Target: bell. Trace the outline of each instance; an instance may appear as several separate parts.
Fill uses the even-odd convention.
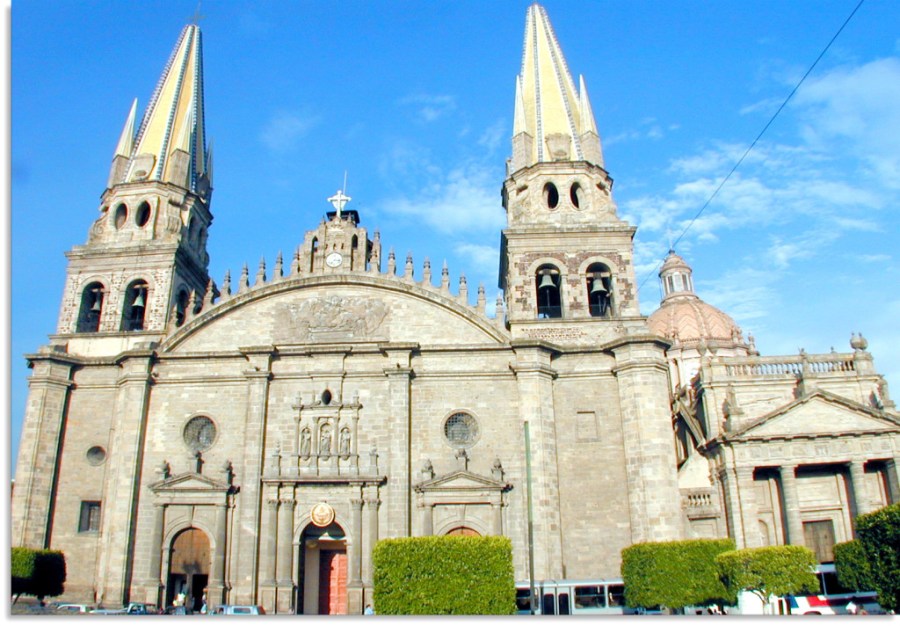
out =
[[[90,311],[97,312],[101,311],[102,295],[101,291],[97,290],[95,293],[95,297],[92,305]]]
[[[133,303],[131,307],[136,307],[145,308],[145,301],[142,288],[137,290],[138,294]]]
[[[556,287],[552,277],[548,272],[542,275],[541,281],[538,286],[538,289],[542,289],[550,287]]]
[[[607,288],[603,284],[602,278],[594,278],[592,284],[590,292],[592,294],[600,293],[603,294],[607,294],[608,292]]]

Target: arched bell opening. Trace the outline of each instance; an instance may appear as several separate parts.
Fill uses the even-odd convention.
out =
[[[537,301],[537,318],[558,318],[562,317],[560,282],[560,271],[551,264],[540,265],[535,275],[535,282]]]
[[[170,549],[166,591],[166,607],[182,604],[190,611],[198,614],[203,604],[203,597],[208,585],[211,561],[210,542],[205,532],[192,526],[180,532],[173,538]]]
[[[81,305],[77,324],[76,328],[76,332],[98,332],[104,303],[104,288],[102,284],[98,282],[93,282],[86,286],[82,294]]]
[[[348,591],[349,569],[346,534],[340,524],[333,521],[323,528],[310,523],[302,532],[300,539],[298,582],[297,613],[308,615],[346,615],[348,611]]]
[[[586,285],[589,304],[589,310],[591,317],[606,318],[611,317],[613,313],[612,275],[608,267],[601,263],[593,263],[587,268],[586,279]]]
[[[148,292],[148,285],[144,280],[139,280],[131,283],[127,288],[125,292],[125,304],[122,317],[121,330],[126,331],[140,331],[145,329],[145,315]]]

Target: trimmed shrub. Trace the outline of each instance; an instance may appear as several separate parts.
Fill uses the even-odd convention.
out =
[[[878,593],[878,603],[886,610],[900,611],[900,502],[856,518],[857,537],[863,548],[870,570],[873,589]]]
[[[838,580],[843,587],[856,591],[874,591],[875,586],[869,566],[869,562],[862,544],[858,539],[834,545],[835,568]]]
[[[11,553],[11,591],[13,595],[31,595],[41,599],[45,597],[59,596],[63,593],[66,576],[65,558],[63,552],[51,550],[37,550],[20,547],[13,547]]]
[[[817,565],[815,554],[807,547],[795,545],[786,545],[736,550],[718,555],[715,560],[722,580],[730,595],[735,597],[743,589],[754,593],[766,604],[770,595],[798,594],[805,591],[812,592],[818,589],[818,581],[814,571]]]
[[[658,605],[676,609],[691,605],[732,604],[734,600],[720,580],[715,561],[716,555],[736,549],[733,539],[694,540],[635,544],[622,551],[622,575],[625,586],[625,597],[627,606],[648,608]]]
[[[515,590],[511,541],[508,537],[429,536],[382,540],[377,543],[373,552],[374,605],[378,615],[506,615],[515,613]]]

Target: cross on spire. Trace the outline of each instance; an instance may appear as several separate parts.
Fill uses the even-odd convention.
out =
[[[197,7],[194,13],[190,18],[190,22],[195,25],[198,25],[200,20],[205,18],[205,16],[200,14],[201,5],[203,0],[198,0]]]
[[[327,199],[335,208],[337,212],[337,218],[340,219],[342,209],[352,198],[344,194],[343,190],[337,190],[335,195]]]

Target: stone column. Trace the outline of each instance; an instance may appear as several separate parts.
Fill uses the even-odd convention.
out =
[[[613,372],[617,378],[621,412],[623,440],[627,456],[625,467],[627,484],[622,486],[628,495],[632,542],[681,540],[683,532],[683,522],[677,475],[677,464],[672,434],[668,365],[664,351],[665,344],[651,340],[625,337],[620,344],[612,348],[616,358],[616,365]]]
[[[381,503],[380,498],[376,497],[365,498],[365,503],[368,513],[368,529],[369,541],[363,556],[363,573],[364,581],[367,586],[371,586],[373,579],[372,552],[373,549],[379,539],[379,532],[378,509]]]
[[[502,514],[503,506],[502,501],[494,502],[491,505],[493,516],[493,534],[497,536],[503,536]]]
[[[856,513],[853,518],[859,515],[870,512],[872,509],[871,502],[867,492],[867,487],[864,469],[865,460],[854,460],[849,463],[851,491],[853,496],[853,501]]]
[[[276,496],[265,500],[264,517],[261,532],[265,539],[261,557],[261,572],[263,577],[262,584],[274,586],[276,583],[275,572],[277,552],[276,531],[277,525],[276,518],[278,506],[278,500]]]
[[[784,514],[787,531],[787,543],[795,545],[805,545],[805,540],[799,506],[799,502],[796,484],[796,465],[781,465],[780,470],[782,491],[783,495]]]
[[[29,358],[33,370],[28,382],[29,391],[22,428],[11,508],[11,545],[41,549],[50,547],[48,533],[50,512],[53,507],[55,472],[37,470],[52,462],[52,467],[57,467],[59,444],[67,416],[69,390],[72,386],[71,375],[72,364],[56,359],[44,357]]]
[[[277,591],[277,600],[276,609],[279,614],[289,613],[292,607],[294,594],[294,588],[292,576],[293,562],[293,527],[295,502],[291,497],[280,499],[278,522]]]
[[[292,587],[291,567],[292,561],[293,522],[294,500],[289,498],[282,498],[279,503],[278,516],[277,542],[278,546],[277,563],[277,582],[280,587]]]
[[[257,604],[259,542],[266,532],[260,527],[260,505],[263,497],[260,480],[266,451],[264,446],[270,378],[271,346],[241,350],[248,361],[247,367],[242,373],[246,379],[247,391],[246,413],[243,424],[233,426],[243,434],[243,466],[235,473],[242,478],[241,501],[244,505],[239,508],[234,540],[233,560],[241,566],[235,569],[230,581],[233,587],[230,599],[234,604]]]
[[[736,469],[735,474],[739,496],[739,502],[741,509],[741,519],[743,528],[744,546],[749,548],[761,546],[761,539],[759,531],[759,519],[755,485],[753,477],[754,467],[741,466]]]
[[[208,583],[207,604],[210,609],[215,605],[226,602],[225,592],[226,588],[225,581],[225,569],[228,534],[227,530],[228,504],[226,495],[226,501],[216,507],[215,542],[215,551],[213,555],[211,576]]]
[[[137,528],[141,496],[151,499],[149,488],[141,485],[140,479],[146,439],[148,409],[152,387],[151,369],[154,361],[154,352],[150,350],[130,350],[120,364],[113,414],[111,453],[107,462],[106,474],[107,478],[102,497],[103,508],[100,536],[103,540],[98,559],[98,600],[106,604],[123,603],[128,599],[134,575],[144,579],[147,570],[133,572],[135,553],[147,554],[146,542],[151,531]],[[135,549],[138,543],[142,549]]]
[[[516,377],[519,400],[519,419],[522,425],[515,435],[521,442],[522,459],[527,452],[531,454],[533,500],[534,574],[537,579],[553,579],[562,578],[564,562],[560,513],[560,498],[557,478],[559,474],[553,389],[556,372],[551,366],[551,351],[541,342],[526,340],[513,340],[516,359],[513,369]],[[530,442],[530,451],[525,450],[524,424],[529,424]]]
[[[352,509],[351,528],[351,532],[354,538],[354,543],[351,549],[350,554],[349,581],[351,585],[362,585],[362,572],[361,565],[362,553],[364,546],[362,539],[363,534],[362,515],[362,509],[364,502],[361,498],[356,498],[350,500]]]
[[[892,505],[900,502],[900,458],[895,458],[886,464],[886,471],[889,496],[889,500]]]
[[[421,521],[422,519],[422,532],[424,536],[429,536],[434,534],[433,527],[433,513],[434,505],[429,503],[423,503],[422,507]]]
[[[729,536],[735,539],[737,549],[748,547],[745,542],[745,537],[743,519],[741,512],[741,507],[740,494],[736,472],[734,468],[728,463],[721,470],[719,476],[720,481],[724,495],[724,503],[727,509],[726,516]]]
[[[161,567],[163,552],[163,539],[164,533],[166,504],[154,503],[153,508],[153,523],[149,554],[149,572],[147,580],[147,601],[162,606],[161,593],[165,584],[161,577]],[[151,597],[156,598],[151,601]]]
[[[388,504],[391,510],[392,526],[387,532],[392,536],[405,537],[411,536],[411,503],[412,495],[410,449],[411,407],[410,402],[411,382],[413,371],[409,366],[410,350],[402,351],[389,351],[390,360],[396,362],[383,370],[389,382],[389,421],[390,441],[388,455],[388,485]]]

